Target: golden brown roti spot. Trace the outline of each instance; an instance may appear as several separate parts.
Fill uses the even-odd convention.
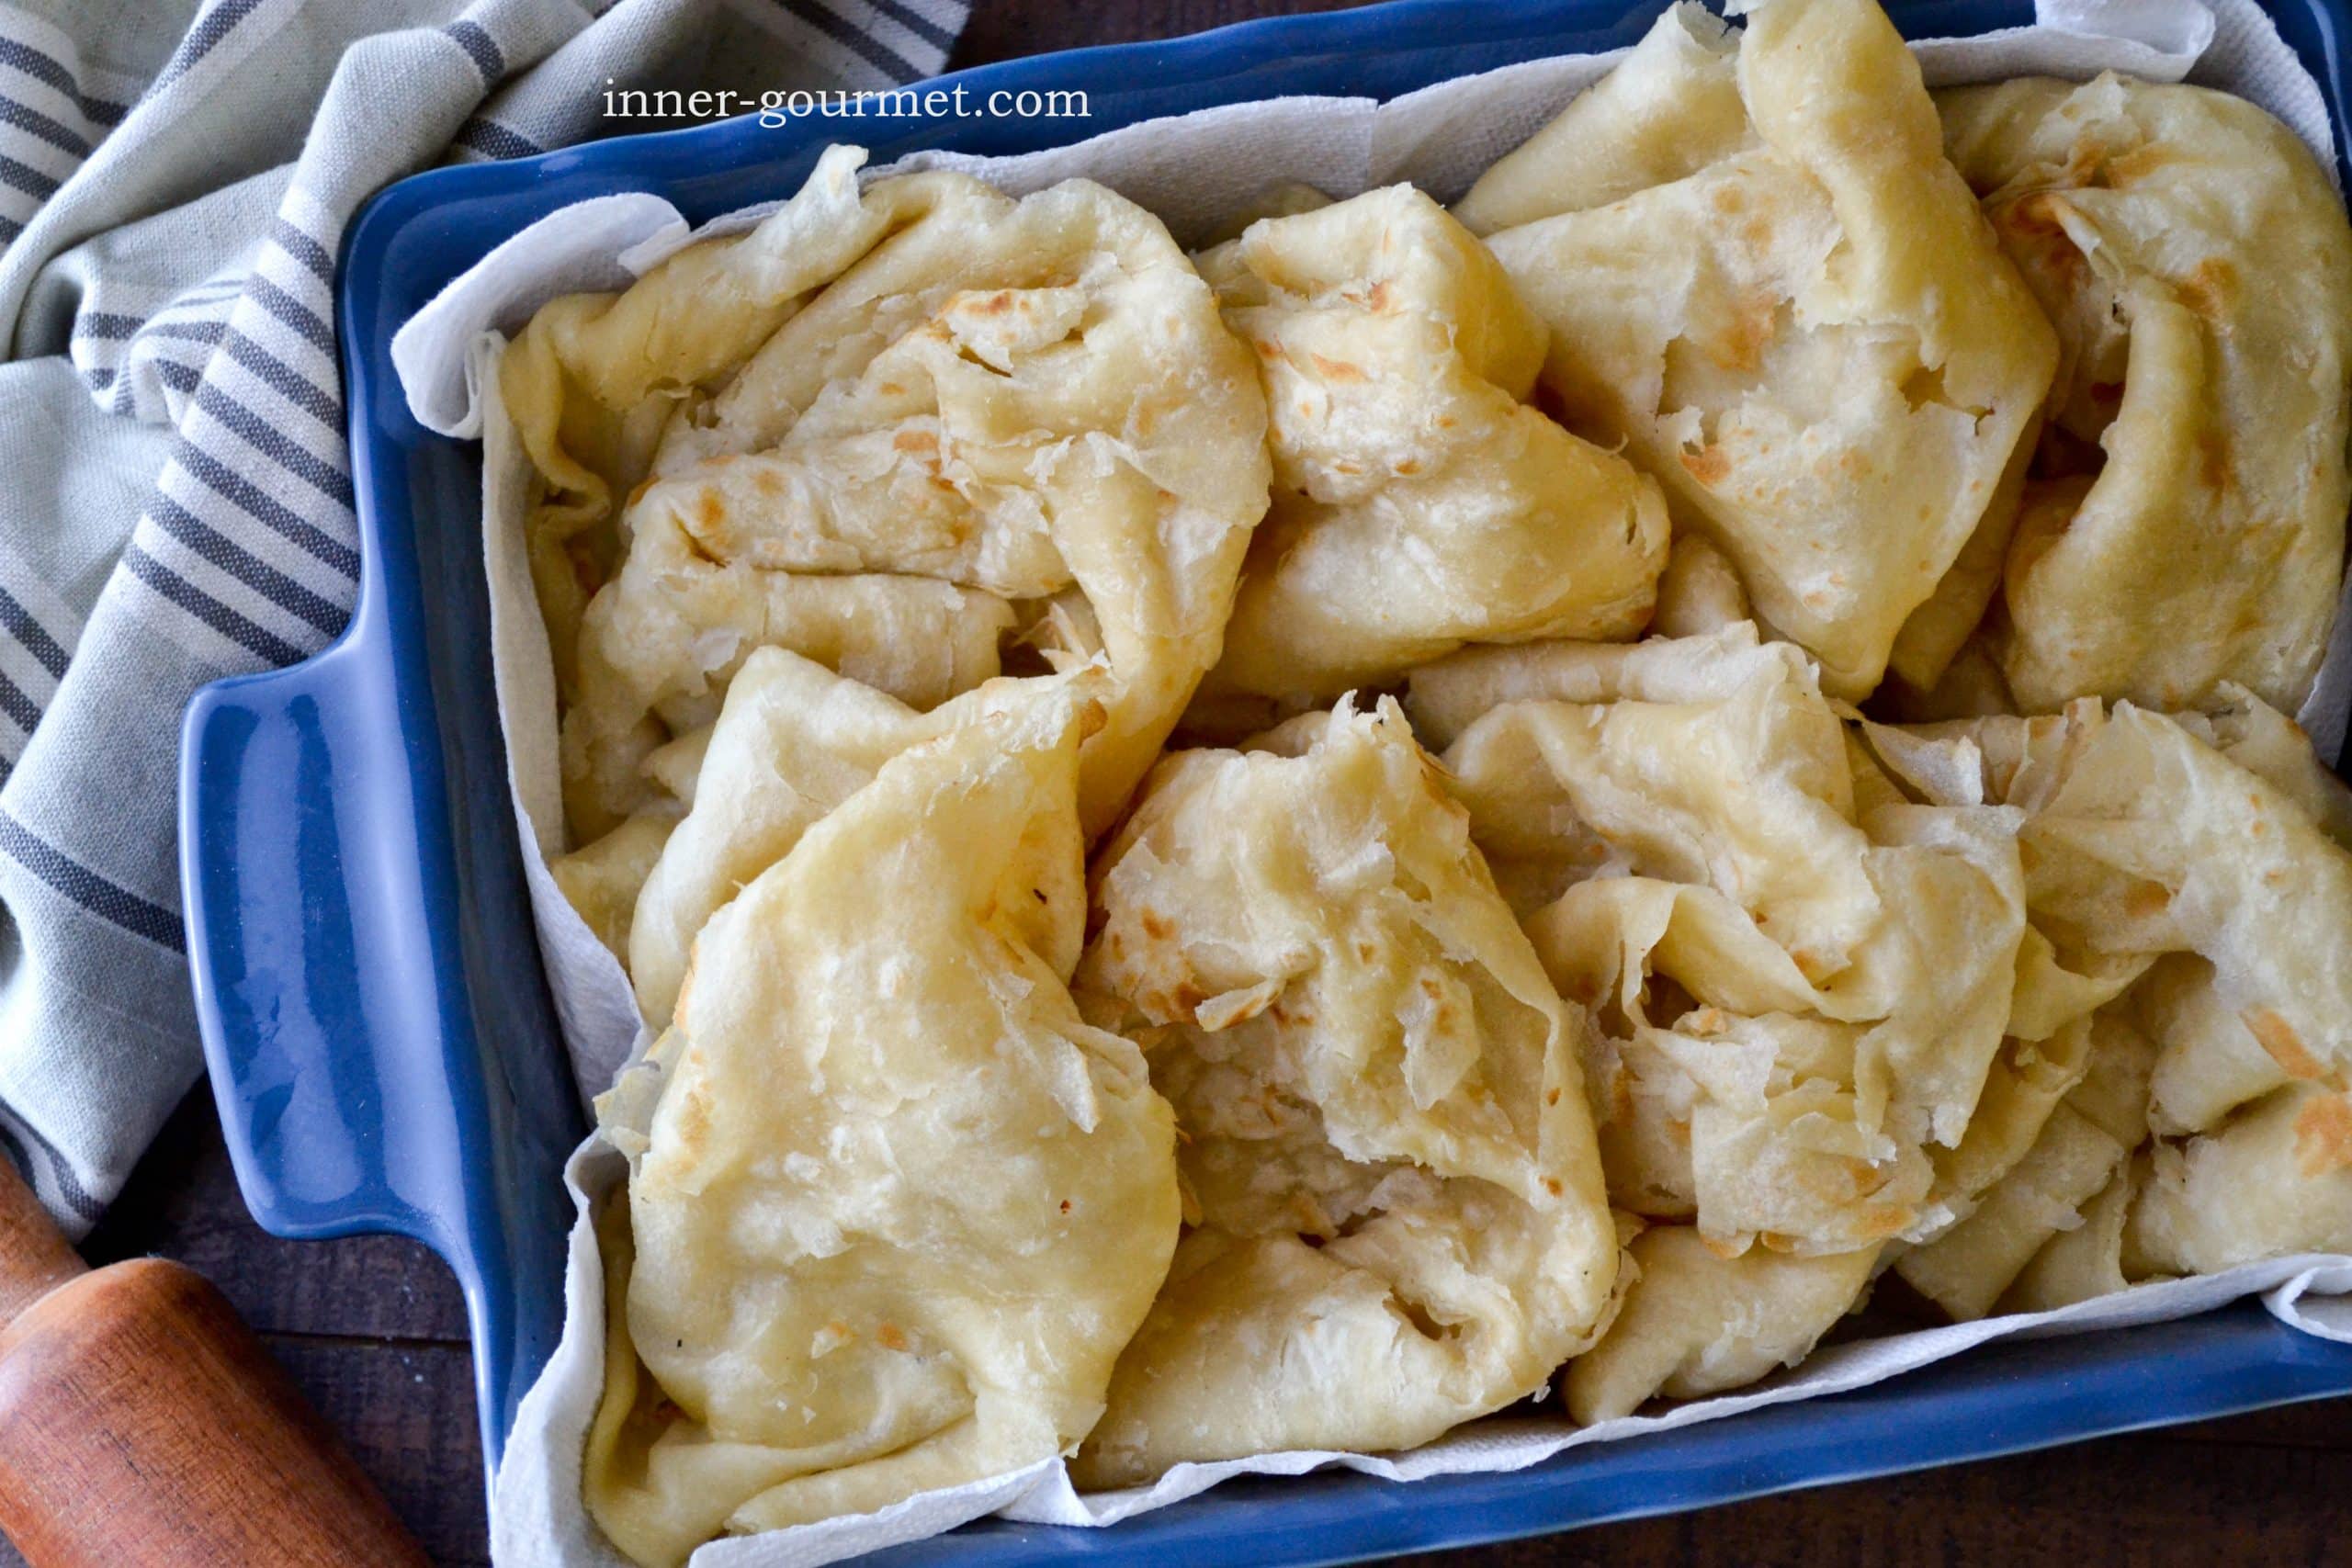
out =
[[[2312,1097],[2297,1115],[2295,1125],[2297,1168],[2304,1177],[2315,1179],[2352,1166],[2352,1102],[2340,1093]]]
[[[1699,452],[1679,454],[1679,461],[1698,483],[1711,489],[1720,485],[1730,474],[1730,459],[1718,446],[1709,446]]]
[[[892,444],[894,449],[904,452],[935,452],[940,445],[936,436],[933,432],[919,430],[902,430],[894,436]]]
[[[1828,960],[1809,949],[1801,948],[1792,952],[1791,957],[1801,975],[1809,981],[1817,985],[1835,972],[1835,965]]]
[[[2086,261],[2065,231],[2059,215],[2066,209],[2062,200],[2047,192],[2037,192],[1998,209],[1992,217],[1996,229],[2029,253],[2033,263],[2049,272],[2061,286],[2071,289],[2079,284],[2087,270]]]
[[[2234,470],[2228,440],[2221,432],[2209,428],[2199,431],[2196,440],[2201,480],[2208,489],[2217,491],[2228,489],[2233,482]]]
[[[2150,882],[2138,882],[2133,885],[2124,897],[2125,914],[2135,919],[2147,919],[2160,915],[2169,907],[2173,896],[2170,889],[2160,884]]]
[[[1754,371],[1760,364],[1762,349],[1777,335],[1780,300],[1769,293],[1752,292],[1738,302],[1731,321],[1723,333],[1702,346],[1712,362],[1727,370]]]
[[[2076,140],[2069,149],[2065,162],[2055,176],[2053,183],[2070,188],[2078,188],[2096,184],[2099,170],[2108,158],[2109,151],[2105,145],[2093,138],[2086,136]]]
[[[1841,1168],[1849,1185],[1849,1193],[1841,1195],[1856,1198],[1872,1190],[1881,1184],[1880,1170],[1872,1162],[1855,1156],[1849,1156],[1831,1168]]]
[[[2241,1018],[2264,1049],[2290,1077],[2307,1081],[2325,1077],[2327,1067],[2310,1053],[2288,1021],[2272,1009],[2257,1008],[2245,1011]]]
[[[2207,257],[2177,286],[2180,299],[2190,310],[2210,321],[2220,321],[2233,311],[2240,292],[2238,275],[2233,267],[2222,257]]]
[[[726,513],[724,502],[715,489],[706,489],[700,492],[695,504],[695,519],[704,529],[716,529],[723,524]]]
[[[1607,1082],[1600,1086],[1600,1099],[1607,1108],[1606,1121],[1614,1123],[1623,1123],[1631,1121],[1634,1109],[1630,1085],[1630,1077],[1620,1065],[1610,1072]]]
[[[1349,362],[1333,360],[1318,354],[1310,353],[1308,357],[1315,369],[1329,380],[1341,383],[1364,382],[1370,378],[1361,367]]]
[[[2180,161],[2180,154],[2169,147],[2154,143],[2146,143],[2108,159],[2104,167],[2104,178],[2111,186],[2121,186],[2143,179],[2160,168]]]
[[[885,1322],[876,1332],[876,1340],[886,1348],[895,1351],[904,1351],[909,1348],[909,1342],[904,1333],[897,1325]]]
[[[705,1077],[697,1076],[688,1081],[679,1101],[675,1142],[680,1148],[688,1149],[697,1148],[708,1141],[714,1109]]]

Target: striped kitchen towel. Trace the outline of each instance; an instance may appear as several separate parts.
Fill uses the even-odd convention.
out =
[[[85,1232],[201,1067],[185,961],[174,829],[180,712],[201,683],[306,659],[337,635],[354,604],[360,566],[346,458],[332,292],[342,230],[364,198],[385,183],[439,161],[515,157],[602,134],[656,127],[606,118],[606,87],[763,90],[889,86],[936,73],[967,16],[965,0],[0,0],[0,1139],[70,1234]]]

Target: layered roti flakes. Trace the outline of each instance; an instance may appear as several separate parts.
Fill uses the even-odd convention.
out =
[[[1588,1343],[1610,1303],[1618,1258],[1578,1068],[1582,1014],[1563,1005],[1487,876],[1464,818],[1392,702],[1361,713],[1343,701],[1334,713],[1299,718],[1251,750],[1181,751],[1163,761],[1093,871],[1100,927],[1080,967],[1078,989],[1143,1043],[1155,1083],[1175,1106],[1188,1222],[1165,1288],[1118,1365],[1106,1415],[1075,1464],[1081,1485],[1148,1481],[1173,1463],[1286,1450],[1407,1448],[1543,1389],[1559,1362]]]
[[[2210,705],[2233,682],[2290,712],[2311,690],[2339,592],[2348,504],[2346,432],[2352,420],[2352,228],[2315,160],[2288,130],[2250,103],[2201,87],[2129,82],[2109,73],[2085,85],[2037,78],[1939,94],[1949,152],[2059,333],[2063,352],[2041,454],[2005,568],[2004,611],[1988,635],[2012,697],[2023,712],[2049,711],[2077,696],[2120,697],[2162,708]]]
[[[1301,214],[1263,220],[1200,260],[1234,330],[1254,348],[1271,410],[1275,491],[1272,514],[1253,539],[1225,649],[1209,690],[1327,702],[1356,684],[1380,682],[1464,643],[1632,637],[1648,622],[1668,544],[1665,502],[1655,481],[1527,406],[1548,335],[1486,248],[1424,193],[1400,185]]]
[[[2054,336],[1945,157],[1936,115],[1907,48],[1871,0],[1769,0],[1736,41],[1695,5],[1671,8],[1615,73],[1476,184],[1459,208],[1552,332],[1542,381],[1569,428],[1626,453],[1665,484],[1678,526],[1705,533],[1734,563],[1762,622],[1815,655],[1831,694],[1856,698],[1875,687],[1892,657],[1912,682],[1932,682],[1980,615],[1998,571],[1962,570],[1964,552],[1996,563],[2014,518],[2016,467],[2057,364]]]
[[[542,560],[560,553],[595,588],[579,619],[564,732],[565,799],[575,836],[595,838],[638,808],[650,791],[641,761],[663,739],[710,722],[726,684],[754,648],[781,645],[923,709],[998,674],[1012,639],[1044,664],[1103,659],[1118,679],[1105,727],[1089,741],[1083,807],[1091,829],[1107,826],[1218,650],[1242,552],[1267,500],[1264,403],[1246,352],[1222,326],[1213,297],[1155,218],[1103,188],[1075,180],[1017,202],[964,176],[922,174],[854,191],[855,152],[836,149],[801,194],[751,234],[685,252],[616,299],[567,309],[558,320],[625,318],[652,338],[639,355],[666,367],[585,396],[562,376],[527,373],[576,341],[556,333],[508,355],[507,394],[523,426],[562,429],[579,401],[635,437],[658,416],[618,406],[649,382],[663,422],[605,553],[556,548],[597,491],[571,489],[542,457],[551,498],[536,521]],[[686,290],[723,263],[711,249],[786,256],[757,303],[731,310],[733,357],[717,371],[666,339],[718,340],[707,300]]]
[[[707,919],[743,886],[786,854],[815,823],[866,784],[890,757],[985,715],[1009,711],[1060,678],[1023,680],[1001,677],[926,712],[779,647],[754,650],[728,688],[719,717],[707,731],[688,810],[662,841],[642,878],[624,953],[642,1012],[657,1029],[668,1022],[688,968],[691,944]],[[567,860],[594,857],[641,818]],[[1096,673],[1081,668],[1068,677],[1098,690]]]
[[[1171,1116],[1129,1041],[1085,1023],[1065,986],[1080,955],[1085,910],[1079,787],[1080,739],[1102,709],[1080,691],[1060,686],[899,754],[807,833],[705,928],[674,1027],[601,1107],[612,1139],[630,1156],[626,1199],[601,1226],[610,1282],[606,1390],[588,1446],[585,1495],[599,1526],[640,1564],[675,1564],[717,1531],[748,1532],[876,1509],[931,1488],[1005,1473],[1064,1452],[1096,1423],[1117,1358],[1165,1275],[1180,1221]]]
[[[1909,729],[1871,727],[1870,744],[1917,795],[1956,802],[2002,800],[2024,809],[2030,918],[2061,966],[2109,978],[2071,1088],[2038,1125],[2030,1146],[1951,1230],[1895,1262],[1906,1280],[1957,1317],[2055,1306],[2165,1274],[2213,1271],[2260,1258],[2352,1246],[2352,1029],[2346,1023],[2343,942],[2352,928],[2352,858],[2322,823],[2341,818],[2344,791],[2284,739],[2290,725],[2248,693],[2234,692],[2235,705],[2214,716],[2165,716],[2084,699],[2045,718],[1996,717]]]
[[[1564,1381],[1564,1397],[1571,1417],[1587,1424],[1631,1414],[1654,1396],[1695,1398],[1746,1385],[1804,1359],[1828,1327],[1844,1316],[1868,1285],[1876,1256],[1874,1249],[1807,1257],[1756,1248],[1727,1258],[1713,1247],[1690,1225],[1666,1225],[1644,1230],[1630,1243],[1625,1268],[1635,1276],[1623,1311],[1599,1346],[1569,1364]]]
[[[2014,1015],[2027,887],[2015,838],[2023,814],[2003,805],[1928,806],[1910,802],[1848,738],[1801,652],[1743,624],[1706,638],[1610,649],[1485,651],[1415,675],[1414,710],[1453,740],[1443,755],[1480,842],[1528,899],[1527,929],[1562,995],[1592,1008],[1599,1026],[1587,1070],[1611,1201],[1644,1220],[1690,1228],[1690,1237],[1637,1242],[1638,1277],[1577,1399],[1581,1416],[1624,1413],[1669,1383],[1684,1393],[1723,1387],[1806,1349],[1855,1301],[1883,1243],[1929,1234],[1945,1221],[1935,1156],[1961,1145]],[[1755,1333],[1727,1340],[1723,1307],[1752,1292],[1787,1292],[1809,1315],[1736,1319]],[[1795,1258],[1842,1258],[1813,1268],[1736,1263],[1754,1248]],[[1507,699],[1462,728],[1467,689]]]

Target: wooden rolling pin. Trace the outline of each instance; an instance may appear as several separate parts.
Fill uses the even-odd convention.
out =
[[[177,1263],[150,1258],[90,1270],[57,1230],[8,1159],[0,1156],[0,1527],[34,1568],[430,1568],[427,1559],[359,1469],[218,1291],[201,1276]]]

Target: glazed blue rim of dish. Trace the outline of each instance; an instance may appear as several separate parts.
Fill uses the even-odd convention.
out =
[[[519,1401],[558,1340],[571,1208],[560,1170],[583,1129],[536,946],[495,716],[479,526],[480,451],[415,425],[389,360],[390,336],[406,317],[498,243],[556,208],[615,191],[654,191],[696,221],[794,190],[830,141],[861,141],[880,163],[925,147],[1012,154],[1207,106],[1298,93],[1382,97],[1526,59],[1629,46],[1656,17],[1661,0],[1395,0],[1351,12],[1251,21],[1182,40],[1095,48],[984,66],[932,83],[972,92],[1084,90],[1086,120],[792,118],[774,128],[749,118],[501,163],[430,171],[387,188],[356,218],[344,243],[339,306],[364,576],[352,624],[334,646],[300,666],[213,683],[192,702],[184,725],[180,839],[191,966],[208,1063],[243,1193],[266,1230],[298,1239],[386,1231],[424,1241],[449,1262],[469,1304],[485,1457],[493,1472]],[[1403,1488],[1349,1472],[1237,1483],[1102,1533],[987,1521],[885,1554],[897,1562],[1030,1563],[1111,1551],[1132,1562],[1186,1562],[1246,1542],[1255,1561],[1305,1564],[1520,1536],[2352,1392],[2352,1348],[2301,1336],[2245,1302],[2198,1318],[2061,1340],[2006,1340],[1874,1388],[1565,1454],[1521,1472],[1432,1478]],[[2352,78],[2343,46],[2352,0],[2268,0],[2279,30],[2324,88],[2343,169]],[[1907,36],[1960,37],[2032,22],[2030,0],[1888,0]]]

